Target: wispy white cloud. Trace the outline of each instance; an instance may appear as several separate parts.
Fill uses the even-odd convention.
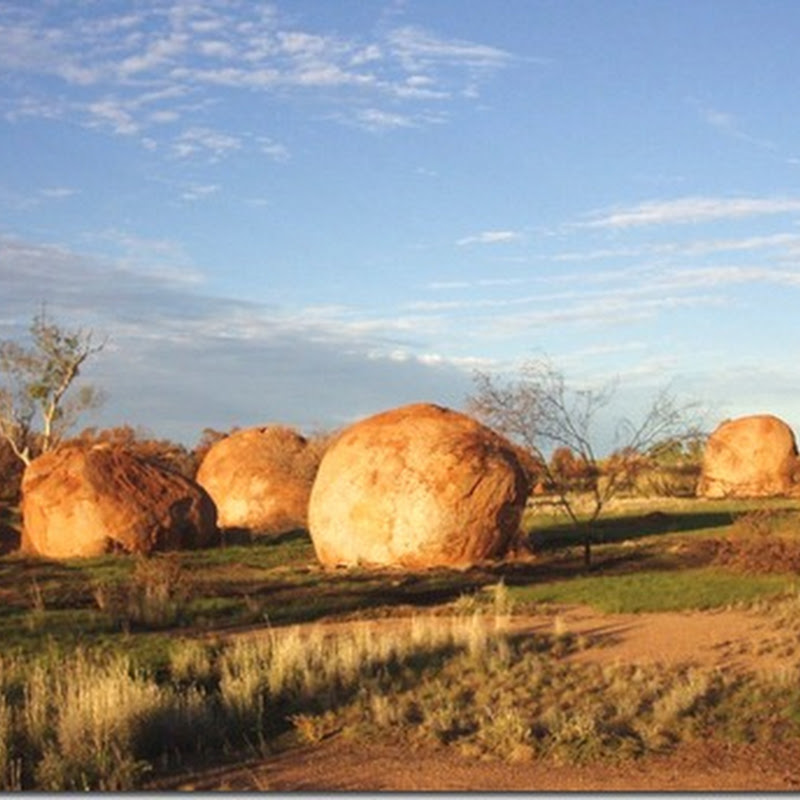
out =
[[[474,281],[443,281],[430,283],[423,288],[451,295],[408,301],[402,306],[406,311],[419,315],[433,314],[443,331],[461,331],[462,342],[469,339],[479,352],[487,339],[500,341],[513,339],[530,330],[575,331],[589,327],[615,329],[633,323],[664,321],[679,310],[739,308],[742,312],[749,307],[749,287],[769,286],[795,290],[800,286],[800,267],[784,265],[649,266],[646,262],[629,268],[594,272],[590,274],[561,272],[557,275],[538,275],[524,281],[537,287],[521,293],[517,287],[497,287],[490,295]]]
[[[172,63],[186,51],[190,43],[189,37],[182,33],[171,33],[165,36],[157,38],[147,44],[143,50],[122,60],[117,67],[119,76],[123,79],[128,79],[143,73],[148,73],[162,68],[166,64]]]
[[[64,201],[79,194],[79,190],[70,187],[62,186],[45,187],[24,193],[0,185],[0,208],[4,208],[19,212],[24,211],[30,211],[40,208],[43,204]]]
[[[268,137],[256,137],[257,146],[260,152],[277,162],[287,162],[291,157],[290,149],[285,145],[275,141]]]
[[[86,108],[90,118],[90,126],[109,126],[115,133],[125,135],[134,135],[140,132],[142,126],[136,120],[130,109],[126,104],[110,98],[88,103]]]
[[[702,294],[676,295],[642,298],[609,295],[603,298],[595,297],[583,301],[513,314],[495,315],[483,324],[482,335],[508,336],[531,330],[559,326],[589,326],[616,327],[654,319],[662,314],[684,308],[723,306],[727,304],[727,299],[717,294]]]
[[[195,184],[184,190],[181,194],[181,199],[191,202],[205,199],[218,193],[221,188],[219,184]]]
[[[99,263],[103,258],[116,269],[132,274],[157,276],[159,280],[174,286],[200,286],[204,281],[204,276],[194,265],[182,244],[173,239],[145,237],[117,227],[83,234],[80,245],[96,255],[86,258],[87,263]],[[45,248],[39,248],[39,257],[44,257]]]
[[[724,135],[747,143],[763,150],[776,150],[776,145],[771,140],[760,138],[749,133],[745,130],[737,116],[732,113],[709,106],[694,100],[690,100],[697,108],[700,114],[707,124]]]
[[[384,111],[374,108],[356,110],[353,116],[353,121],[356,126],[373,131],[391,130],[401,128],[408,128],[415,127],[417,124],[413,117],[405,114]]]
[[[667,256],[679,257],[708,255],[729,252],[765,251],[780,250],[788,254],[795,252],[800,245],[800,234],[785,232],[772,234],[748,236],[738,238],[718,239],[712,238],[687,241],[679,241],[608,248],[588,248],[557,253],[549,257],[552,261],[560,263],[574,263],[628,259],[649,259]]]
[[[524,278],[515,277],[511,278],[479,278],[468,280],[450,280],[432,281],[425,284],[423,288],[430,290],[436,290],[461,289],[512,286],[517,286],[523,284],[528,283],[530,279]]]
[[[180,0],[167,4],[144,4],[122,15],[110,4],[88,7],[62,0],[46,4],[0,4],[0,69],[16,78],[0,107],[8,121],[30,116],[65,118],[127,136],[137,135],[153,149],[155,127],[183,119],[193,128],[206,127],[204,109],[220,100],[220,88],[265,93],[277,99],[293,92],[316,93],[326,105],[334,96],[339,107],[380,109],[386,99],[402,105],[400,109],[360,112],[363,129],[374,131],[440,122],[443,116],[425,105],[443,103],[472,89],[479,78],[489,76],[513,63],[512,54],[487,44],[444,37],[416,26],[378,27],[372,36],[315,30],[294,12],[290,23],[275,6],[238,1],[203,4]],[[81,100],[64,100],[64,93],[54,80],[78,89]],[[337,118],[348,123],[354,115],[342,112]],[[181,107],[175,103],[174,94],[188,99]]]
[[[413,73],[424,72],[433,64],[442,62],[481,69],[493,69],[506,64],[511,60],[511,55],[506,51],[495,47],[462,40],[441,38],[431,32],[416,26],[404,26],[391,31],[388,36],[388,45],[409,71]]]
[[[175,157],[183,159],[201,153],[205,154],[212,163],[218,161],[234,152],[241,150],[243,145],[240,137],[218,131],[205,127],[198,127],[188,129],[179,135],[172,145],[172,151]]]
[[[765,198],[751,197],[729,198],[707,197],[686,197],[673,200],[646,202],[630,207],[598,212],[586,221],[577,223],[575,227],[602,229],[623,229],[651,225],[690,224],[728,219],[738,219],[747,217],[795,213],[800,211],[800,199],[788,197]]]
[[[40,190],[40,195],[45,198],[50,199],[64,199],[73,196],[79,192],[77,190],[69,187],[58,186],[56,187],[47,187]]]
[[[706,288],[748,284],[768,284],[777,286],[792,287],[800,287],[800,269],[783,269],[770,267],[718,266],[720,267],[697,267],[672,270],[657,281],[656,285],[663,288],[690,289],[700,287]]]
[[[491,230],[481,232],[477,234],[466,236],[456,241],[457,246],[463,246],[475,244],[503,244],[518,241],[523,238],[520,232],[509,230]]]

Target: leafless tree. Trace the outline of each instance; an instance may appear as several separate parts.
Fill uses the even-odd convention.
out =
[[[635,423],[626,418],[617,418],[615,426],[615,446],[611,456],[601,462],[597,451],[598,415],[609,406],[616,390],[616,381],[598,389],[576,389],[569,386],[561,372],[547,359],[535,359],[524,363],[516,380],[502,380],[484,372],[474,373],[476,390],[467,400],[468,410],[489,425],[528,450],[539,465],[545,483],[554,491],[559,505],[575,529],[583,532],[584,560],[590,566],[594,524],[608,503],[635,475],[645,461],[643,456],[661,440],[697,437],[697,426],[691,422],[696,404],[680,405],[667,388],[658,392],[641,420]],[[548,456],[550,450],[567,447],[594,477],[588,483],[588,509],[582,508],[587,493],[583,492],[580,504],[571,483]]]
[[[103,394],[90,385],[69,393],[85,361],[104,347],[106,341],[94,345],[92,331],[66,330],[48,318],[44,309],[33,318],[30,328],[31,345],[27,347],[13,340],[0,340],[0,436],[8,442],[17,458],[27,465],[37,455],[53,449],[82,413],[99,405],[103,400]]]

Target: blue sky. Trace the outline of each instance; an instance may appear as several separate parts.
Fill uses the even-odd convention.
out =
[[[631,407],[668,382],[680,397],[701,401],[712,426],[724,417],[770,411],[800,430],[796,303],[800,295],[800,58],[796,44],[800,7],[794,0],[471,0],[288,0],[273,3],[201,0],[0,0],[0,338],[19,337],[43,300],[55,318],[110,338],[85,375],[108,392],[106,407],[86,424],[140,424],[156,434],[194,443],[204,428],[284,422],[306,430],[333,427],[394,405],[421,400],[462,408],[475,369],[512,373],[525,358],[546,355],[580,386],[619,379],[618,403]]]

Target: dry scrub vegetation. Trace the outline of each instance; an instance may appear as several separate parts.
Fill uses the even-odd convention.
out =
[[[248,748],[262,752],[271,740],[286,732],[291,722],[303,731],[317,726],[308,715],[325,712],[356,696],[370,678],[391,674],[420,656],[426,660],[463,649],[472,654],[484,649],[488,634],[480,617],[442,624],[441,620],[417,618],[402,638],[368,631],[333,638],[321,630],[303,631],[298,627],[276,630],[257,638],[239,638],[227,643],[180,640],[170,649],[167,667],[158,673],[134,668],[128,656],[78,650],[64,663],[54,652],[33,660],[10,656],[0,659],[0,788],[8,789],[123,791],[141,787],[143,779],[151,770],[177,766],[194,757]]]
[[[314,743],[334,735],[373,740],[384,737],[413,746],[450,746],[467,756],[516,762],[542,757],[568,763],[641,757],[709,736],[766,745],[800,734],[800,686],[797,671],[759,678],[696,668],[570,662],[570,654],[595,646],[589,638],[574,636],[556,624],[552,632],[517,637],[506,628],[513,606],[507,589],[500,583],[482,609],[472,599],[455,603],[450,616],[420,615],[385,631],[359,625],[334,635],[325,625],[268,630],[260,636],[177,640],[170,649],[166,667],[154,672],[135,668],[128,656],[77,650],[65,663],[47,652],[33,661],[11,656],[0,658],[0,779],[3,790],[128,790],[145,787],[149,778],[209,759],[213,761],[245,752],[263,754],[293,739]],[[800,604],[796,598],[783,604],[785,618],[800,628]]]

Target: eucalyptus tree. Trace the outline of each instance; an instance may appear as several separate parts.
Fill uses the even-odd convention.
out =
[[[103,401],[103,394],[90,384],[74,388],[82,367],[89,358],[102,350],[106,342],[94,343],[92,332],[81,329],[69,330],[49,319],[44,308],[33,319],[29,329],[31,342],[26,346],[14,340],[0,340],[0,437],[7,441],[16,457],[27,465],[35,457],[54,448],[83,412],[98,407]]]

